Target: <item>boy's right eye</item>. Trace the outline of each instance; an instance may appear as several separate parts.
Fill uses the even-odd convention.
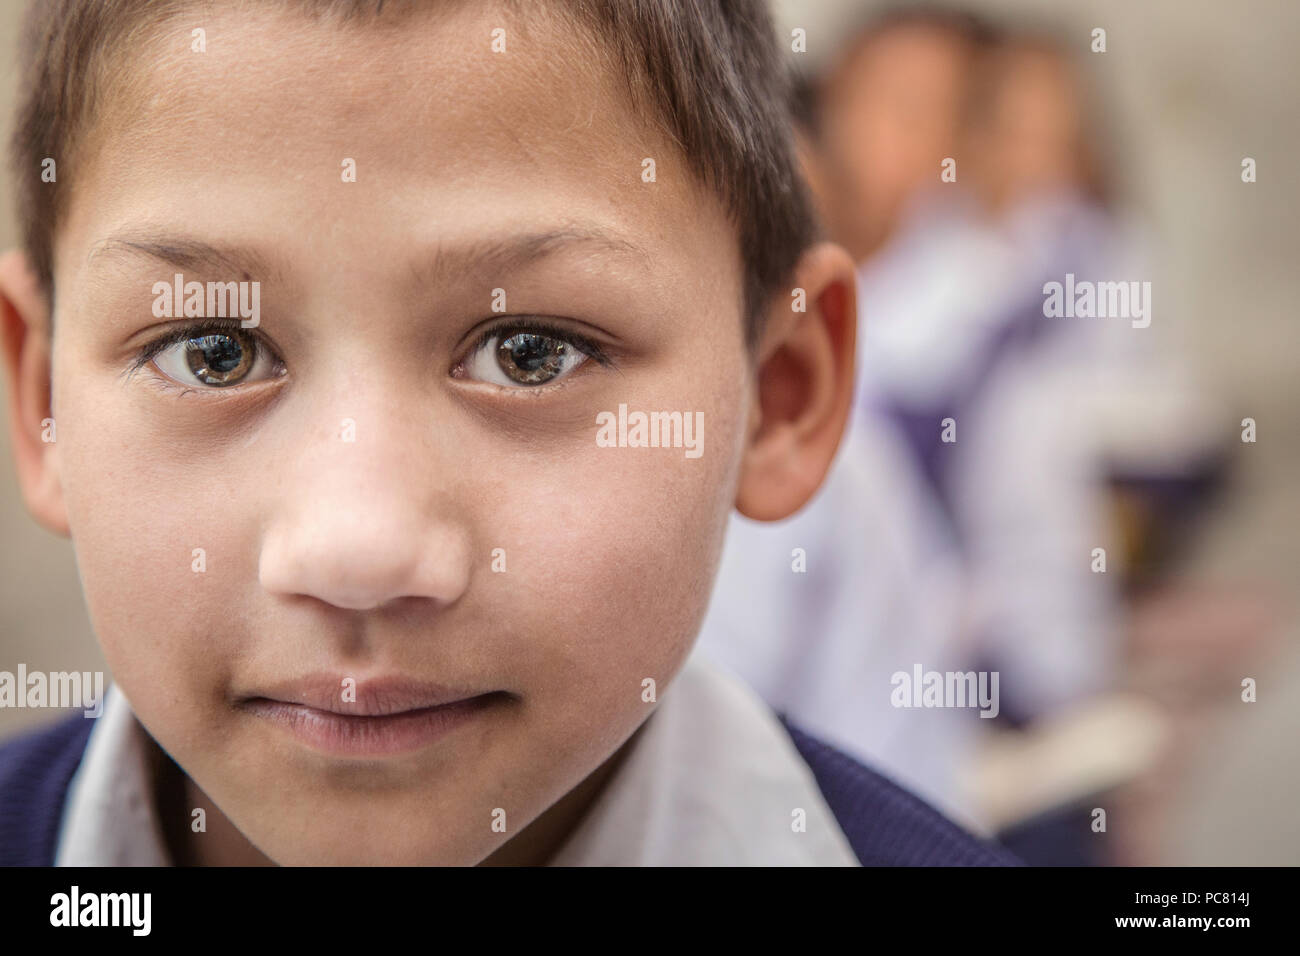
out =
[[[181,328],[146,346],[136,367],[150,362],[167,378],[180,385],[193,387],[197,385],[208,389],[225,388],[276,377],[284,372],[283,365],[258,338],[239,327],[204,327]]]

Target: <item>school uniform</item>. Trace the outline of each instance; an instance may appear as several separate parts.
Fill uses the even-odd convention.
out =
[[[780,522],[757,522],[732,514],[709,609],[700,632],[699,645],[807,732],[880,771],[974,833],[988,830],[964,778],[985,722],[969,709],[896,707],[893,680],[897,673],[911,674],[917,662],[927,670],[963,672],[975,667],[963,645],[960,569],[942,523],[933,514],[907,450],[884,421],[858,409],[830,471],[814,498],[797,514]]]
[[[1122,383],[1145,381],[1156,369],[1149,328],[1135,333],[1127,320],[1050,318],[1045,315],[1045,284],[1073,274],[1091,279],[1147,274],[1113,222],[1084,197],[1065,191],[1018,203],[993,225],[970,193],[944,187],[918,196],[906,211],[895,239],[858,270],[860,407],[893,422],[908,446],[931,494],[934,512],[943,516],[968,577],[968,644],[981,668],[1000,672],[1003,715],[1015,721],[1043,718],[1112,685],[1117,668],[1118,598],[1111,575],[1095,574],[1086,556],[1109,539],[1101,465],[1107,460],[1097,400]],[[1136,399],[1114,405],[1130,418],[1145,404]]]
[[[666,690],[623,762],[551,863],[558,866],[765,865],[1015,865],[1018,861],[1003,849],[974,837],[892,782],[796,727],[765,705],[753,690],[696,651]],[[169,865],[149,772],[152,743],[120,689],[110,685],[98,720],[76,715],[0,745],[0,865]]]

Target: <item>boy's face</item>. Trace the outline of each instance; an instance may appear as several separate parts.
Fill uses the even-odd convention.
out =
[[[53,392],[58,476],[91,618],[115,677],[149,731],[260,850],[279,862],[473,863],[484,858],[592,772],[648,717],[642,681],[653,678],[661,694],[687,655],[706,604],[744,445],[751,384],[741,332],[741,264],[734,232],[717,201],[697,187],[676,152],[628,110],[615,75],[596,71],[568,29],[466,8],[392,24],[341,27],[273,13],[194,10],[128,60],[139,87],[112,103],[79,169],[57,241]],[[155,285],[179,274],[187,281],[260,281],[260,327],[216,339],[191,363],[180,344],[126,375],[140,349],[186,319],[154,316]],[[435,698],[370,687],[391,677],[441,686],[480,705],[438,735],[422,715],[342,729],[303,688],[317,678],[346,710],[345,677],[356,680],[356,701],[405,711]],[[703,412],[703,451],[597,446],[598,413],[634,411]],[[531,315],[554,327],[543,339],[494,335],[479,349],[482,332],[527,325]],[[607,237],[529,243],[524,237],[556,232]],[[609,365],[574,350],[584,338],[601,346]],[[505,26],[506,53],[491,52],[492,28]],[[206,53],[189,49],[194,27],[206,30]],[[642,181],[645,157],[655,160],[655,182]]]

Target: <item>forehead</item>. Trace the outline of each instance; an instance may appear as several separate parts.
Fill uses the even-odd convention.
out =
[[[535,6],[526,20],[504,8],[467,4],[347,23],[311,19],[291,9],[196,10],[167,20],[121,64],[132,76],[108,96],[108,108],[86,150],[89,203],[74,189],[69,231],[97,244],[145,207],[168,227],[224,228],[282,242],[286,232],[332,238],[345,247],[349,235],[387,233],[422,243],[552,229],[576,222],[647,251],[668,270],[719,257],[719,229],[730,231],[718,200],[703,190],[657,124],[634,109],[621,76],[606,60],[600,40]],[[195,29],[204,30],[205,52],[191,50]],[[646,158],[654,160],[654,181],[643,178]],[[344,182],[342,171],[354,162],[356,182]],[[281,231],[266,236],[268,222]]]

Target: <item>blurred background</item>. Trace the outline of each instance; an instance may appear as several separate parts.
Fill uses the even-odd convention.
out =
[[[826,231],[859,261],[859,382],[852,426],[825,490],[796,518],[773,527],[735,519],[701,644],[797,721],[905,783],[970,827],[998,837],[1031,861],[1049,864],[1294,864],[1300,861],[1300,621],[1296,611],[1300,515],[1290,483],[1300,469],[1296,323],[1300,132],[1293,37],[1300,35],[1300,6],[1288,1],[1089,0],[1067,5],[1011,0],[934,4],[778,0],[772,8],[801,83],[796,101],[801,158]],[[106,670],[86,617],[71,548],[27,516],[10,463],[0,472],[0,670]],[[895,707],[892,676],[914,670],[998,673],[999,712]],[[1046,316],[1045,283],[1120,282],[1139,294],[1119,316]],[[18,1],[0,0],[0,101],[12,105]],[[50,712],[0,708],[0,738],[52,716]],[[0,200],[0,244],[16,241],[8,169]],[[807,571],[792,571],[793,549],[805,550]],[[1246,678],[1257,682],[1255,702],[1242,700]]]
[[[735,519],[702,643],[796,720],[906,784],[972,828],[997,836],[1030,861],[1047,864],[1294,864],[1300,861],[1300,665],[1295,584],[1300,563],[1293,478],[1299,453],[1295,324],[1297,70],[1288,39],[1300,24],[1300,7],[1286,3],[1108,2],[1056,4],[985,0],[938,4],[784,0],[773,7],[801,83],[796,105],[803,161],[826,231],[859,261],[859,390],[853,426],[825,490],[802,514],[778,527]],[[894,674],[996,672],[1000,712],[895,707]],[[1048,315],[1047,283],[1119,283],[1149,296],[1112,315]],[[793,553],[807,554],[807,572],[791,574]],[[1243,701],[1246,679],[1255,680],[1256,701]]]

